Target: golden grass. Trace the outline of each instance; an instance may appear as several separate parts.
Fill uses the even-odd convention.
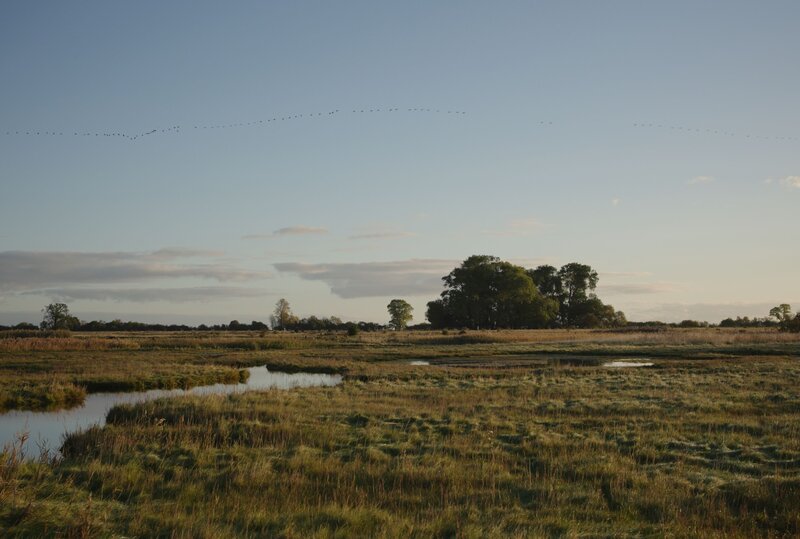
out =
[[[339,372],[346,380],[340,387],[251,393],[224,397],[185,397],[116,408],[109,414],[109,425],[71,436],[63,447],[65,459],[24,462],[14,448],[0,456],[0,531],[11,537],[604,537],[793,537],[800,531],[800,339],[773,331],[695,329],[648,333],[573,331],[363,333],[353,338],[340,334],[111,334],[69,337],[74,340],[136,343],[129,349],[8,350],[0,351],[0,393],[44,390],[45,394],[77,389],[132,388],[201,383],[238,376],[241,367],[267,364],[273,369]],[[612,357],[652,357],[654,368],[610,369],[597,366]],[[411,367],[409,359],[429,359],[431,366]]]
[[[490,368],[417,368],[402,364],[383,364],[384,378],[348,382],[337,388],[261,392],[225,397],[171,399],[112,410],[109,426],[71,437],[65,447],[66,458],[58,464],[19,464],[0,487],[0,522],[15,521],[13,531],[20,536],[52,536],[86,531],[89,536],[190,537],[366,537],[697,536],[720,537],[795,536],[800,530],[800,363],[785,358],[742,358],[734,360],[683,361],[661,360],[654,369],[616,370],[591,367]]]

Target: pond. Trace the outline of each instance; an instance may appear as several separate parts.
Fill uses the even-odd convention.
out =
[[[609,362],[603,364],[604,367],[619,368],[651,367],[655,364],[652,362],[640,360],[631,360],[623,359]]]
[[[272,389],[285,389],[320,386],[334,386],[340,384],[343,378],[339,375],[308,373],[288,373],[269,371],[265,366],[248,368],[250,375],[246,383],[199,386],[186,390],[179,389],[163,390],[158,389],[140,392],[94,393],[87,396],[82,406],[66,410],[48,411],[27,411],[15,410],[0,414],[0,449],[16,442],[22,433],[27,433],[28,439],[24,448],[26,457],[35,457],[45,450],[55,453],[60,446],[64,436],[94,425],[104,425],[107,413],[114,406],[121,404],[135,404],[159,398],[186,395],[225,395],[253,390]]]

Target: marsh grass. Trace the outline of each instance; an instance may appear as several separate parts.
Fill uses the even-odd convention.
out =
[[[13,380],[121,380],[134,385],[194,375],[236,373],[244,366],[268,363],[275,370],[314,370],[345,374],[342,386],[221,396],[175,398],[113,408],[106,426],[74,434],[65,441],[62,460],[23,461],[11,447],[0,459],[0,527],[10,537],[520,537],[561,536],[792,537],[800,534],[800,367],[796,341],[765,332],[745,332],[679,331],[674,336],[579,332],[573,341],[561,334],[508,337],[497,331],[499,342],[466,344],[440,340],[444,335],[282,335],[280,342],[298,340],[294,346],[253,350],[221,346],[193,348],[83,351],[4,353],[0,380],[13,389]],[[609,355],[646,349],[656,366],[644,369],[608,369],[597,366]],[[430,367],[411,366],[407,358],[430,357]],[[736,350],[756,350],[756,355],[737,355]]]
[[[438,332],[364,332],[351,337],[342,332],[265,332],[95,333],[40,337],[36,330],[26,337],[14,336],[0,339],[0,409],[69,407],[81,401],[75,399],[83,392],[184,388],[217,382],[234,383],[243,367],[267,364],[268,368],[290,372],[306,371],[341,374],[350,379],[363,380],[386,375],[379,363],[420,359],[430,360],[440,365],[490,362],[497,368],[513,362],[535,366],[550,358],[561,357],[560,362],[593,361],[610,357],[649,357],[695,359],[734,357],[743,355],[800,356],[800,335],[784,333],[769,329],[673,329],[659,332],[627,332],[590,330],[471,331],[445,335]]]
[[[749,359],[708,362],[700,371],[691,362],[651,371],[617,371],[576,367],[553,367],[534,372],[524,369],[444,369],[444,375],[428,376],[409,366],[385,365],[396,379],[346,383],[341,387],[202,398],[178,398],[112,409],[106,428],[95,428],[67,438],[63,462],[39,472],[39,484],[25,479],[32,473],[24,462],[12,473],[13,495],[3,495],[1,519],[16,519],[15,533],[54,535],[88,524],[96,535],[200,537],[254,536],[301,537],[353,536],[402,537],[587,535],[602,536],[793,536],[800,532],[800,401],[793,390],[800,378],[800,366],[790,359]],[[82,522],[74,515],[59,525],[52,517],[64,504],[84,510]],[[44,495],[52,487],[59,495]]]
[[[72,407],[81,404],[88,393],[99,392],[139,391],[151,389],[185,389],[196,386],[217,383],[239,383],[246,374],[245,367],[263,363],[263,359],[245,358],[230,361],[220,358],[209,358],[190,352],[95,350],[86,351],[61,350],[50,352],[0,352],[0,410],[17,409],[41,410]]]

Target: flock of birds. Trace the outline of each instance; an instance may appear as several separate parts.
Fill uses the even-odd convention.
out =
[[[740,133],[719,129],[699,128],[680,126],[662,124],[646,123],[634,123],[633,128],[640,128],[669,130],[703,134],[710,134],[753,139],[768,140],[799,141],[799,137],[785,136],[774,136],[760,135],[749,133]]]
[[[113,132],[54,131],[36,130],[8,130],[4,133],[8,136],[62,136],[85,137],[115,137],[132,141],[155,134],[181,133],[182,126],[177,125],[160,129],[154,129],[144,132],[137,133]],[[213,129],[227,129],[251,126],[256,126],[301,119],[328,117],[342,113],[340,109],[330,111],[278,116],[269,118],[236,123],[220,124],[195,125],[190,128],[198,130]],[[352,109],[352,114],[396,113],[394,112],[466,115],[467,111],[429,108],[374,108],[370,109]]]
[[[8,136],[62,136],[85,137],[108,137],[124,139],[131,141],[157,134],[180,133],[183,127],[179,125],[137,133],[121,132],[48,131],[44,130],[8,130],[4,133]],[[689,133],[708,134],[764,140],[798,141],[800,138],[791,136],[775,136],[759,135],[748,133],[739,133],[720,129],[698,128],[652,123],[634,123],[632,127],[640,129],[655,129],[677,131]],[[328,117],[343,113],[339,108],[331,111],[287,115],[236,123],[194,125],[190,128],[196,130],[225,129],[264,125],[301,119]],[[466,115],[466,111],[429,108],[396,108],[351,109],[351,114],[400,113],[421,113],[459,115]],[[553,125],[553,121],[539,121],[538,125]]]

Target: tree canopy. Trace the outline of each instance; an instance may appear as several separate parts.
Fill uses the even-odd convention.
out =
[[[482,255],[473,255],[443,278],[445,289],[440,299],[429,303],[427,316],[433,327],[506,328],[523,328],[544,327],[556,316],[557,304],[553,300],[542,296],[532,279],[523,268],[501,260],[497,257]]]
[[[41,329],[74,329],[81,325],[77,317],[71,315],[68,306],[63,303],[51,303],[42,309],[43,317],[41,324]]]
[[[412,313],[413,308],[407,301],[400,299],[392,299],[387,307],[390,317],[389,326],[396,330],[401,330],[405,329],[409,321],[411,321],[413,317]]]
[[[271,317],[271,324],[273,329],[288,329],[297,323],[298,319],[292,312],[289,303],[285,298],[281,298],[276,303],[273,314]]]
[[[545,265],[530,270],[492,256],[474,254],[443,278],[445,289],[440,298],[428,303],[427,318],[434,328],[455,327],[484,328],[598,327],[620,325],[626,322],[624,314],[601,302],[593,292],[598,282],[598,273],[589,266],[573,262],[558,269]]]
[[[800,311],[795,315],[793,315],[790,304],[780,304],[780,305],[773,307],[769,312],[770,317],[774,317],[778,320],[779,328],[783,331],[800,332]]]

